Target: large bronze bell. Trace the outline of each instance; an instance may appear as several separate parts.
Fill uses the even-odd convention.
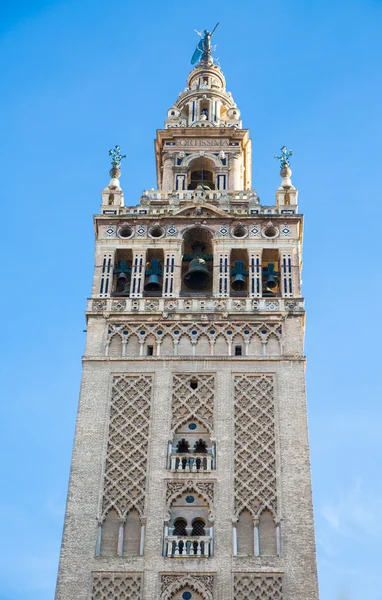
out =
[[[195,257],[190,263],[189,269],[182,279],[186,287],[192,290],[203,290],[209,287],[212,277],[211,273],[208,270],[206,262],[203,258],[199,257]]]
[[[144,287],[145,291],[157,291],[161,289],[161,285],[159,277],[157,274],[154,274],[150,275],[147,282]]]
[[[160,261],[156,259],[152,259],[150,262],[151,269],[145,271],[148,276],[148,280],[143,289],[148,292],[153,292],[160,291],[162,287],[161,282],[162,270],[161,266]]]
[[[278,283],[276,277],[279,273],[275,271],[275,267],[273,263],[269,263],[267,266],[267,269],[264,270],[265,280],[264,282],[266,287],[272,289],[276,287],[277,287]]]
[[[231,286],[233,290],[238,292],[246,290],[246,282],[245,277],[248,273],[244,268],[244,261],[235,261],[235,268],[231,271],[234,276],[231,281]]]

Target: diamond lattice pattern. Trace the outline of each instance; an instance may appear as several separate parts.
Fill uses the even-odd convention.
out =
[[[141,600],[141,575],[118,573],[103,574],[93,574],[92,600]]]
[[[235,377],[234,383],[235,391],[235,509],[237,516],[245,507],[255,515],[260,513],[266,507],[276,516],[277,507],[274,415],[274,385],[272,376],[264,375],[242,375]]]
[[[103,502],[103,511],[104,515],[113,506],[121,516],[124,516],[134,506],[140,513],[144,514],[149,426],[152,389],[152,378],[148,375],[115,376],[113,380],[108,443],[104,483]]]
[[[173,386],[172,428],[184,422],[189,418],[201,419],[211,430],[213,422],[214,398],[214,377],[210,375],[179,374],[181,375],[174,375]],[[191,380],[196,385],[195,389],[191,387]]]
[[[282,600],[282,578],[280,575],[266,574],[248,574],[235,575],[234,580],[234,600]]]

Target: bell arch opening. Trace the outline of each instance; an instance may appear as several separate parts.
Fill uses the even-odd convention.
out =
[[[210,158],[204,157],[198,157],[190,163],[188,175],[188,190],[196,190],[200,185],[203,189],[212,190],[216,189],[216,182],[215,167],[213,162]]]

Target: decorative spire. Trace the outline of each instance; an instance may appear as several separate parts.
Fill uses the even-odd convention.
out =
[[[274,155],[274,159],[275,158],[280,161],[281,171],[280,169],[280,174],[282,178],[281,187],[286,188],[293,187],[291,180],[292,171],[290,168],[290,164],[289,159],[293,154],[293,150],[288,150],[286,145],[281,148],[281,155]]]
[[[121,166],[122,160],[127,156],[121,154],[121,148],[118,144],[114,148],[109,150],[109,154],[112,158],[112,169],[110,169],[109,173],[112,178],[109,185],[110,188],[120,188],[119,182],[119,178],[121,175],[120,164]]]
[[[215,50],[216,46],[212,48],[211,43],[211,39],[215,31],[219,24],[219,21],[215,26],[212,32],[209,32],[206,28],[203,34],[195,29],[194,31],[200,36],[200,40],[193,54],[191,61],[191,65],[197,64],[199,61],[207,63],[208,65],[212,65],[214,60],[211,52]]]

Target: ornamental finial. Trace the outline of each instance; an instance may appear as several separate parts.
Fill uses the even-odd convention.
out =
[[[122,155],[121,152],[121,147],[117,144],[114,149],[109,150],[109,154],[112,158],[112,164],[115,168],[120,166],[123,159],[126,158],[126,155]]]
[[[287,166],[286,167],[290,166],[289,158],[293,155],[293,150],[287,150],[287,146],[283,146],[281,149],[281,154],[279,155],[274,155],[274,159],[275,158],[280,161],[280,163],[281,167]]]
[[[117,144],[114,149],[109,150],[109,154],[112,158],[112,167],[109,173],[112,179],[110,185],[113,187],[119,187],[119,178],[121,175],[120,167],[122,160],[127,156],[121,154],[121,147]]]

